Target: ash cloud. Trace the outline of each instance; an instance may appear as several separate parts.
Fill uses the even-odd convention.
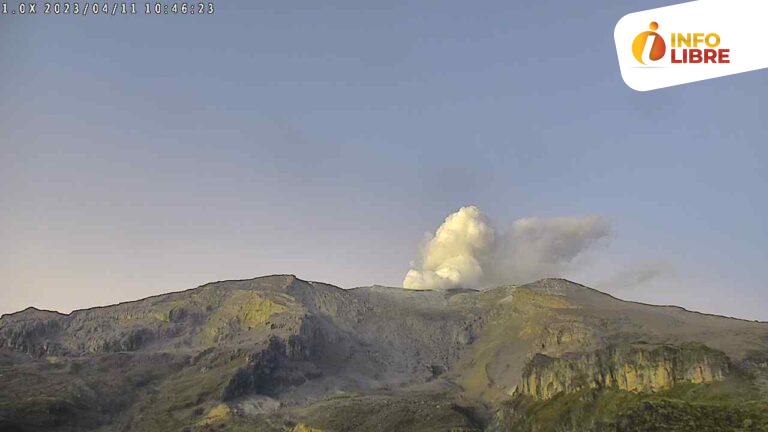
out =
[[[467,206],[448,216],[435,233],[428,235],[403,282],[405,288],[419,290],[431,289],[470,288],[483,288],[500,284],[529,282],[540,278],[561,276],[572,265],[573,261],[600,240],[609,236],[611,227],[604,219],[598,216],[543,218],[525,218],[514,221],[506,232],[498,232],[487,217],[475,206]]]

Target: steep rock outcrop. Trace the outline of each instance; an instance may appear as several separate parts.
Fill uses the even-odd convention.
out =
[[[589,353],[569,354],[559,358],[538,354],[533,357],[524,370],[520,393],[539,399],[548,399],[562,392],[570,393],[587,388],[612,388],[637,392],[657,391],[670,388],[677,383],[687,382],[694,383],[704,383],[722,380],[727,376],[730,370],[730,364],[726,355],[703,345],[690,343],[678,346],[666,345],[626,345],[612,346]]]
[[[41,357],[49,355],[61,355],[67,351],[55,338],[62,328],[64,315],[53,312],[40,310],[33,308],[29,308],[23,311],[3,317],[2,325],[0,325],[0,348],[6,348],[35,357]]]
[[[227,384],[222,393],[221,397],[224,401],[233,399],[247,394],[254,393],[265,395],[275,395],[281,388],[300,384],[319,375],[319,371],[310,363],[302,362],[308,359],[299,339],[291,338],[287,343],[277,337],[272,337],[265,348],[249,356],[248,364],[237,371]]]

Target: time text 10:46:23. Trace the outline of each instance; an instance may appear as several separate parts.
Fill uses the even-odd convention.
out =
[[[113,16],[142,14],[147,15],[212,15],[215,11],[215,4],[211,2],[188,3],[184,2],[164,3],[158,2],[152,3],[100,2],[20,2],[16,3],[0,2],[0,15],[109,15]]]

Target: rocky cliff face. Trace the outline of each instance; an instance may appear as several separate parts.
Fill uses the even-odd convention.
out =
[[[688,343],[680,346],[664,345],[630,345],[612,346],[589,353],[571,354],[557,359],[543,354],[536,354],[525,368],[520,392],[538,399],[546,400],[560,393],[571,393],[584,389],[607,388],[638,392],[652,392],[668,389],[679,383],[693,383],[698,384],[724,380],[728,376],[731,366],[728,357],[723,353],[699,344]]]
[[[65,348],[55,341],[50,339],[50,335],[57,333],[61,328],[64,315],[47,311],[41,311],[33,308],[29,308],[15,315],[8,316],[3,318],[3,324],[0,328],[0,348],[7,348],[13,351],[27,354],[34,357],[39,357],[47,355],[55,355],[65,352]]]
[[[493,430],[491,418],[530,419],[524,400],[549,406],[564,398],[552,397],[588,391],[603,392],[661,393],[682,383],[732,383],[738,390],[767,388],[768,325],[693,313],[681,309],[628,303],[565,280],[549,279],[519,287],[504,286],[489,290],[413,291],[376,286],[348,290],[284,275],[249,280],[217,282],[189,290],[122,304],[62,314],[31,309],[0,317],[0,431],[187,431],[232,430],[287,431],[300,427],[337,431],[380,430]],[[531,424],[518,430],[551,430]],[[513,405],[515,415],[497,415]],[[571,430],[592,430],[576,424]]]

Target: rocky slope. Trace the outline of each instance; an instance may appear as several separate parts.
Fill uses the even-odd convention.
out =
[[[710,349],[703,345],[687,343],[680,346],[665,345],[651,346],[640,344],[612,346],[587,353],[567,354],[560,358],[555,358],[542,354],[535,354],[524,370],[521,392],[537,399],[546,400],[562,393],[573,393],[583,389],[602,388],[609,388],[635,392],[651,392],[669,389],[680,383],[690,383],[701,384],[725,380],[730,371],[730,364],[727,356],[721,352]]]
[[[628,303],[566,280],[549,279],[518,287],[504,286],[489,290],[413,291],[376,286],[345,290],[329,285],[281,275],[240,281],[226,281],[128,303],[61,314],[32,308],[0,318],[0,431],[93,431],[314,430],[345,431],[370,430],[630,430],[627,425],[655,424],[663,430],[695,430],[711,424],[734,430],[768,430],[768,407],[764,393],[768,379],[768,324],[694,313],[679,308]]]

